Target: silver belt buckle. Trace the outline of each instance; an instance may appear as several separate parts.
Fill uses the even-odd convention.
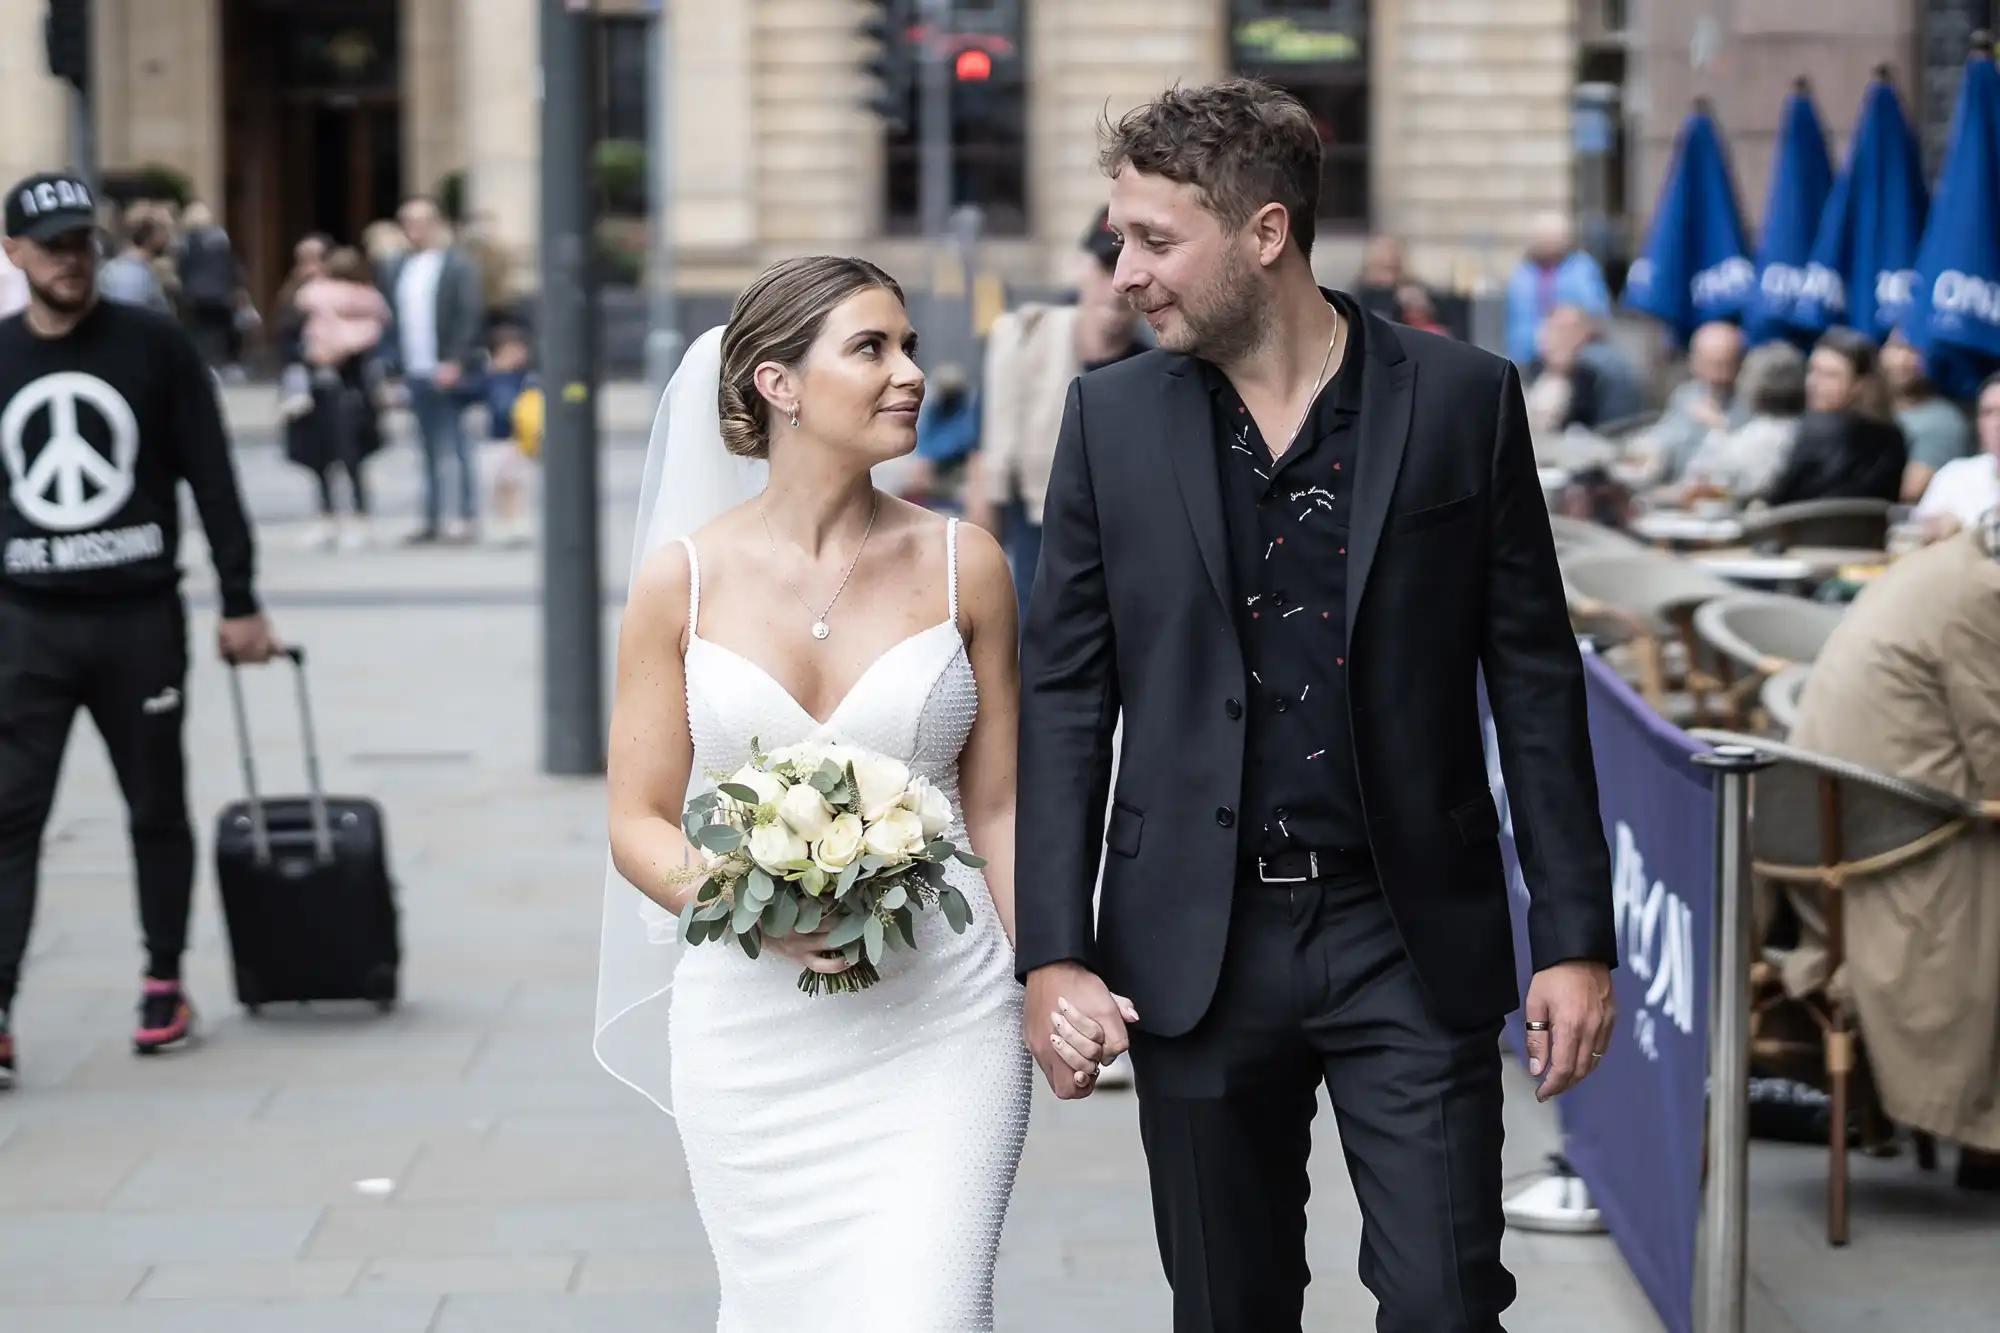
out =
[[[1308,882],[1319,877],[1316,851],[1308,851],[1308,874],[1304,876],[1286,877],[1273,877],[1266,870],[1263,856],[1258,858],[1259,877],[1261,882],[1275,884]]]

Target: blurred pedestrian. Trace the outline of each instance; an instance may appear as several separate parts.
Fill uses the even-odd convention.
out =
[[[1525,254],[1509,281],[1506,298],[1507,323],[1506,342],[1508,356],[1524,369],[1536,358],[1540,326],[1562,306],[1573,306],[1600,320],[1611,315],[1609,291],[1597,259],[1577,248],[1571,221],[1561,213],[1546,213],[1533,221]]]
[[[533,540],[528,504],[539,455],[544,414],[540,385],[527,339],[517,326],[501,325],[492,334],[489,369],[485,383],[489,441],[486,450],[492,461],[493,496],[490,535],[503,546],[525,546]]]
[[[1113,286],[1120,242],[1108,225],[1108,209],[1100,209],[1083,237],[1076,262],[1077,298],[1073,305],[1028,303],[1000,317],[988,333],[982,391],[980,446],[968,462],[966,493],[967,517],[1001,538],[1008,551],[1020,604],[1025,608],[1039,561],[1043,503],[1070,382],[1080,374],[1117,362],[1146,349],[1135,312]]]
[[[368,544],[368,503],[362,465],[382,444],[374,400],[374,357],[392,320],[387,301],[373,284],[371,268],[357,249],[342,247],[328,255],[321,274],[302,283],[293,300],[302,320],[300,351],[310,379],[311,411],[286,434],[291,459],[315,473],[319,488],[321,519],[307,535],[310,546],[355,549]],[[343,522],[337,510],[334,481],[336,471],[348,480],[352,517]]]
[[[380,284],[395,316],[392,334],[382,345],[385,370],[403,382],[425,456],[423,527],[406,540],[412,545],[475,540],[478,478],[463,420],[474,375],[481,370],[484,312],[480,273],[470,257],[457,247],[436,203],[424,197],[406,200],[397,217],[411,248],[379,269]],[[444,519],[444,473],[447,457],[456,467],[458,514],[448,524]]]
[[[143,216],[133,225],[128,248],[102,264],[99,281],[100,294],[106,299],[144,307],[169,316],[174,313],[174,308],[156,274],[155,264],[168,249],[170,234],[166,225],[154,216]]]
[[[176,261],[181,291],[182,314],[207,365],[226,379],[241,379],[238,357],[238,312],[245,300],[241,267],[229,237],[204,202],[191,202],[181,216],[182,233]]]
[[[1525,398],[1531,426],[1537,437],[1558,435],[1572,426],[1594,428],[1603,418],[1599,403],[1599,378],[1595,369],[1582,356],[1594,333],[1591,316],[1579,306],[1559,307],[1543,324],[1538,335],[1539,351],[1527,368]]]
[[[1926,539],[1939,540],[1976,523],[1983,514],[2000,507],[2000,374],[1994,374],[1983,383],[1977,401],[1977,434],[1980,452],[1944,463],[1929,481],[1912,516],[1921,525]]]
[[[1386,319],[1407,323],[1404,290],[1412,281],[1407,274],[1404,251],[1400,239],[1383,233],[1369,238],[1361,268],[1356,277],[1352,294],[1363,308]]]
[[[1883,347],[1880,358],[1881,371],[1893,397],[1896,422],[1904,434],[1909,450],[1900,493],[1904,503],[1914,503],[1923,496],[1934,475],[1942,468],[1973,453],[1973,433],[1960,407],[1942,395],[1930,377],[1922,356],[1899,331],[1892,334]]]
[[[5,320],[28,308],[31,298],[29,281],[24,272],[13,264],[4,252],[0,250],[0,320]]]
[[[40,847],[75,712],[86,708],[105,743],[128,806],[146,958],[134,1050],[148,1055],[186,1042],[195,1017],[180,980],[193,885],[195,847],[187,811],[183,727],[187,665],[186,610],[179,592],[180,484],[187,482],[199,513],[221,595],[218,649],[229,659],[260,663],[280,650],[254,592],[254,537],[243,507],[213,381],[185,332],[153,311],[99,299],[98,240],[91,190],[72,176],[40,175],[17,184],[5,197],[5,251],[31,284],[30,308],[0,323],[0,447],[11,481],[0,511],[0,862],[0,1084],[13,1082],[16,1053],[8,1014],[17,989],[36,896]]]
[[[1889,391],[1878,369],[1875,344],[1854,330],[1836,327],[1821,335],[1808,361],[1807,386],[1808,410],[1785,468],[1765,494],[1772,507],[1822,499],[1877,498],[1894,503],[1899,499],[1908,450],[1901,430],[1893,420]]]
[[[1691,460],[1713,431],[1740,426],[1747,417],[1738,400],[1736,385],[1744,357],[1744,338],[1738,326],[1714,321],[1698,328],[1691,339],[1688,360],[1689,379],[1672,390],[1658,419],[1635,438],[1629,448],[1624,475],[1637,488],[1679,483]]]

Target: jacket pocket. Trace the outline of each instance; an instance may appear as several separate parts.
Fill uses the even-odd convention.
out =
[[[1469,847],[1476,847],[1487,841],[1497,837],[1500,831],[1499,813],[1489,792],[1451,809],[1449,815],[1459,832],[1462,842]]]
[[[1450,522],[1468,513],[1478,498],[1478,493],[1474,492],[1440,504],[1409,511],[1393,513],[1390,517],[1388,529],[1391,534],[1407,534]]]
[[[1137,857],[1140,848],[1144,817],[1143,813],[1120,802],[1114,801],[1107,824],[1105,842],[1110,851],[1125,857]]]

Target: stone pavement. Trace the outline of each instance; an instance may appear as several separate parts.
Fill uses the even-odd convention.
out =
[[[589,1050],[602,852],[601,784],[539,775],[536,567],[532,552],[384,550],[338,557],[298,549],[311,489],[265,444],[241,451],[245,487],[264,525],[264,587],[282,633],[308,646],[328,784],[383,802],[405,919],[405,1003],[391,1016],[333,1005],[248,1018],[233,1006],[214,894],[204,871],[189,978],[207,1029],[200,1049],[142,1063],[126,1047],[138,958],[120,805],[97,739],[80,725],[49,832],[40,915],[16,1026],[23,1044],[24,1085],[0,1100],[0,1327],[12,1333],[364,1333],[666,1333],[713,1329],[714,1278],[670,1123],[596,1067]],[[1000,1261],[999,1327],[1012,1333],[1168,1328],[1130,1093],[1112,1091],[1074,1107],[1039,1100]],[[1816,1155],[1759,1153],[1754,1329],[1816,1333],[1896,1327],[1972,1330],[1966,1282],[1990,1281],[1993,1232],[1941,1211],[1952,1201],[1903,1169],[1863,1173],[1852,1252],[1831,1257],[1817,1241]],[[1607,1239],[1511,1235],[1505,1251],[1523,1292],[1509,1325],[1518,1333],[1650,1333],[1660,1327]],[[1353,1276],[1359,1221],[1327,1117],[1313,1167],[1311,1328],[1369,1328],[1371,1304]],[[193,800],[201,824],[240,790],[223,675],[204,649],[214,618],[199,540],[189,542],[199,655],[189,691]],[[247,679],[262,776],[271,789],[296,788],[299,758],[288,683],[274,670]],[[606,570],[620,587],[640,451],[622,434],[607,452]],[[1507,1171],[1525,1177],[1554,1143],[1553,1118],[1516,1079],[1510,1092]],[[416,481],[409,449],[396,447],[373,464],[384,508],[408,526]],[[1882,1323],[1884,1305],[1924,1317]]]

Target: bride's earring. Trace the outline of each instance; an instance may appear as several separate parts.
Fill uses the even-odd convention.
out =
[[[795,405],[790,411],[789,422],[790,427],[796,429],[800,426],[800,421],[798,407]]]

